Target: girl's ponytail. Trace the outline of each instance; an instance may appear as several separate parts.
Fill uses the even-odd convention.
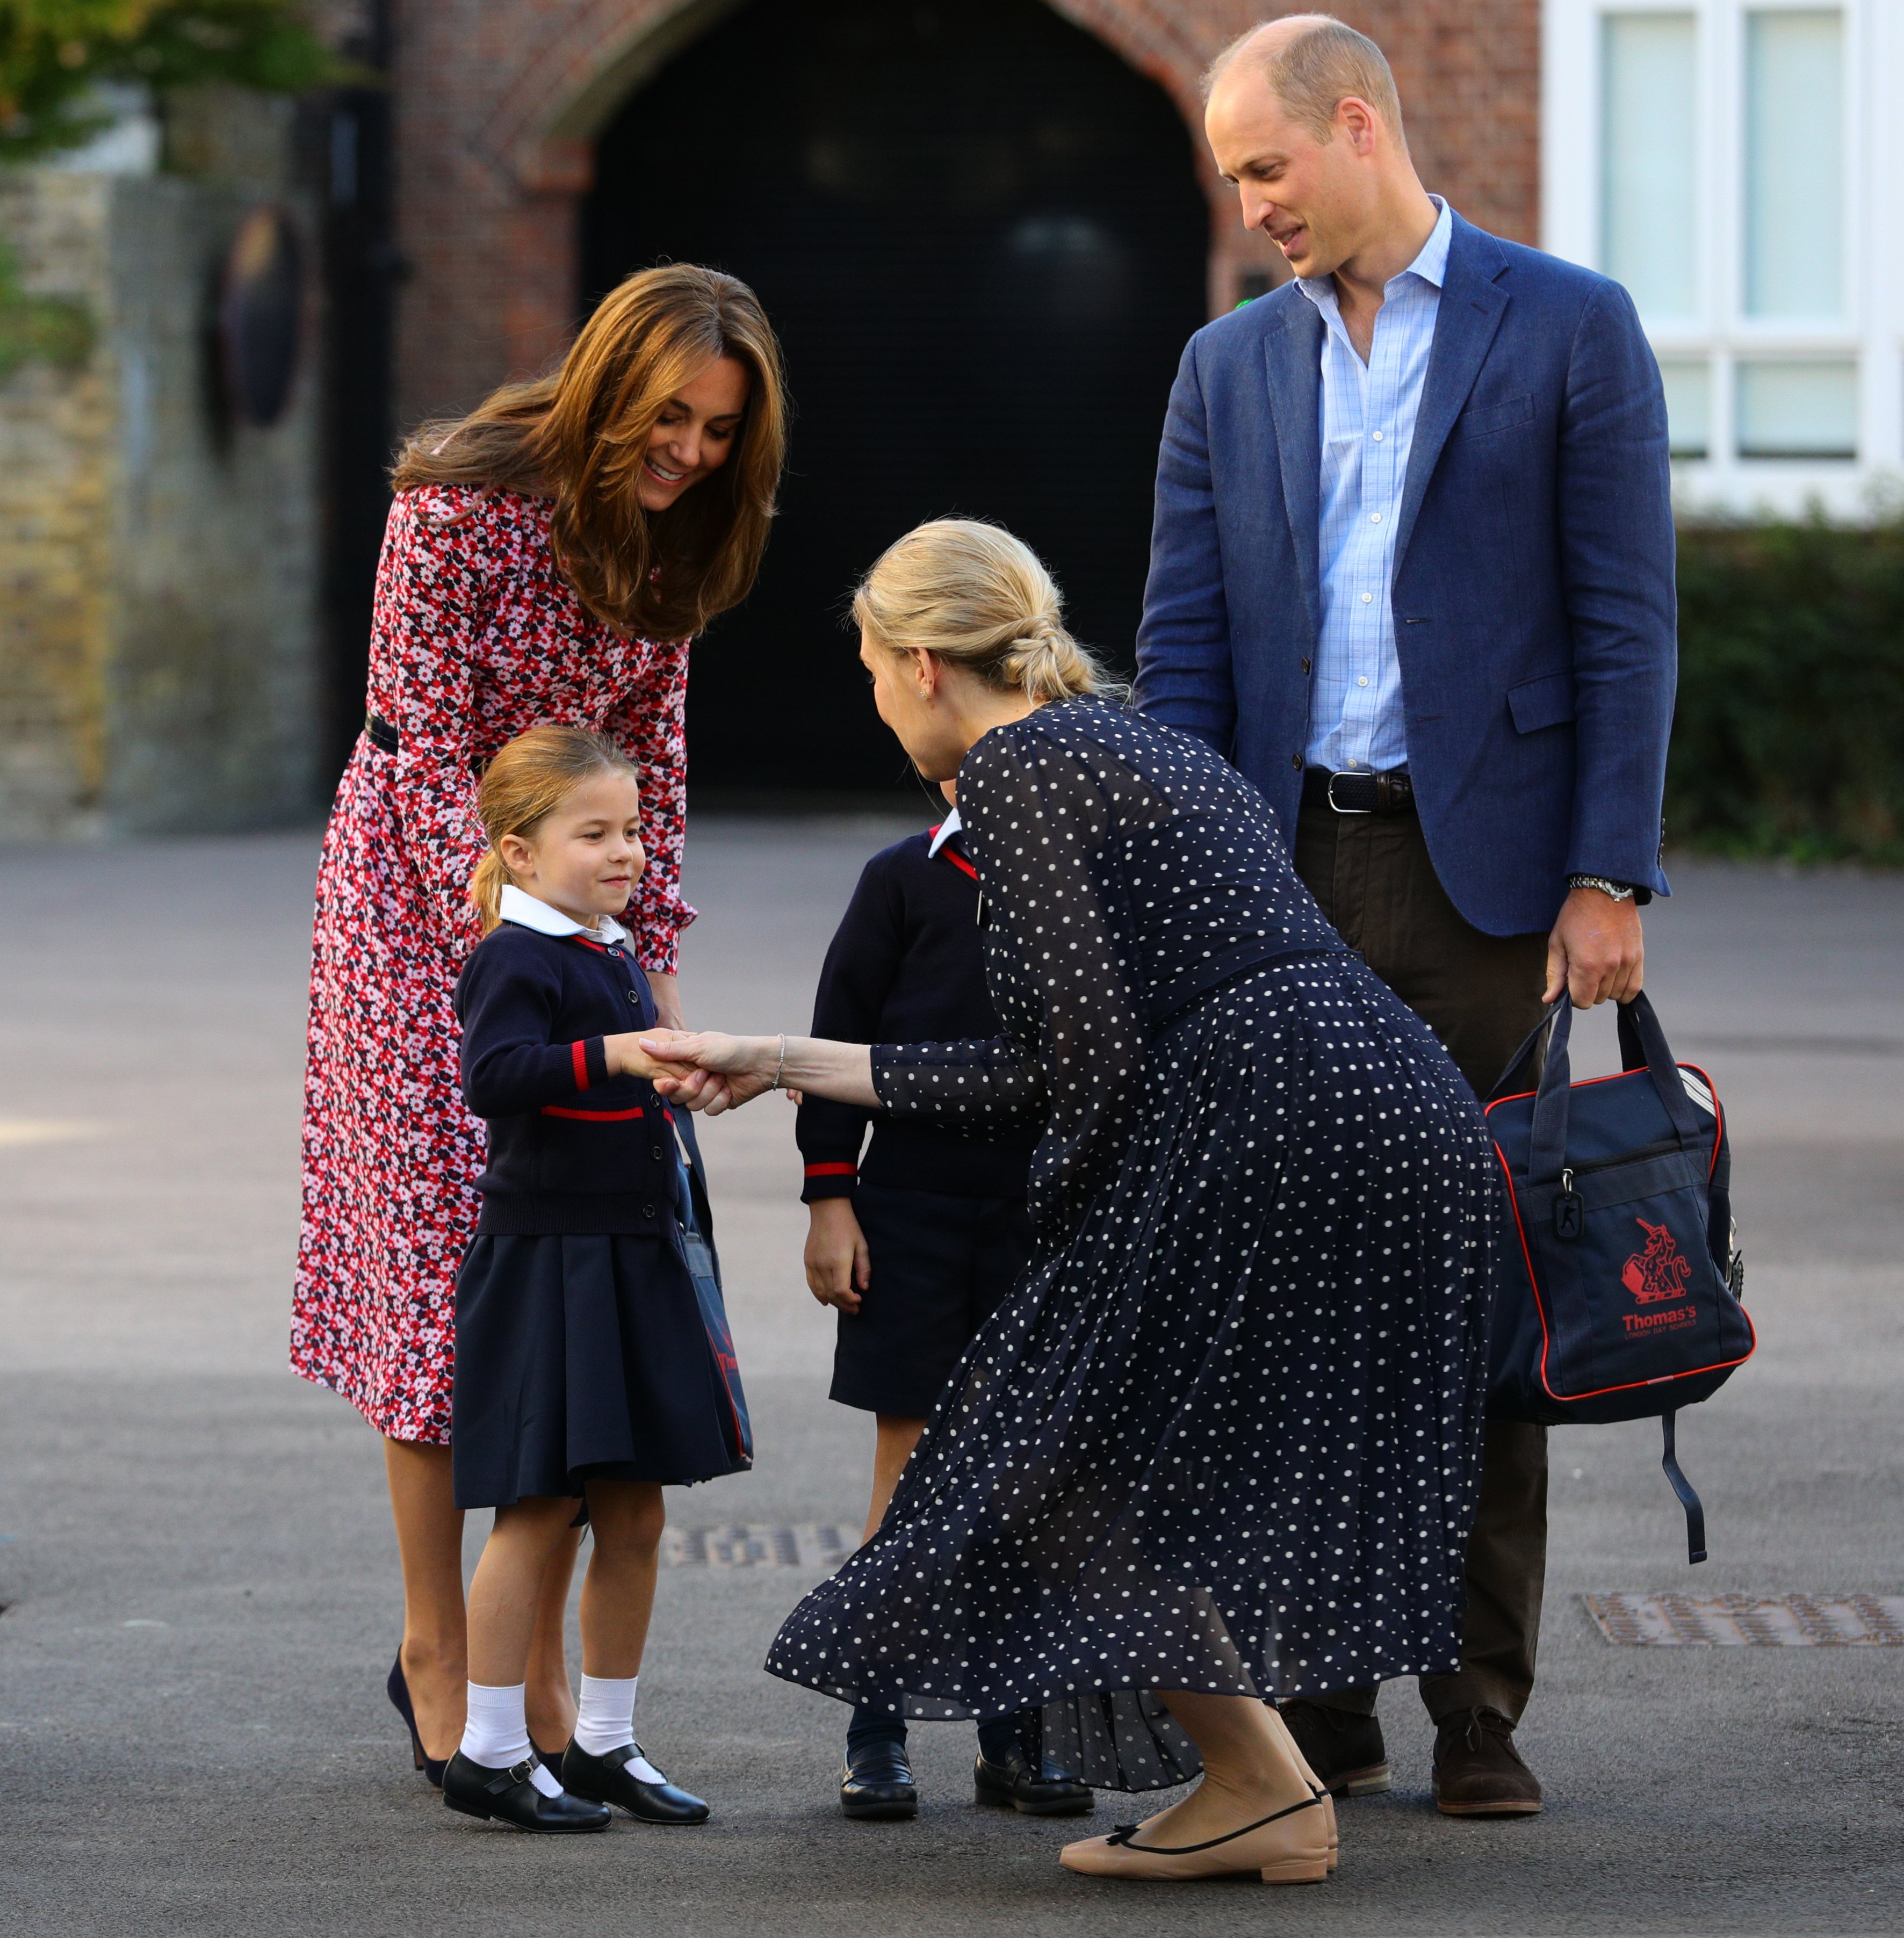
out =
[[[467,893],[485,936],[500,925],[500,892],[512,879],[498,851],[505,836],[527,837],[581,784],[600,773],[621,773],[639,780],[637,768],[610,740],[588,729],[546,724],[535,727],[508,743],[489,764],[479,785],[476,807],[489,846],[473,873]]]
[[[507,872],[494,846],[486,851],[474,872],[468,890],[468,900],[478,913],[482,933],[486,936],[500,924],[500,901],[501,889],[508,879]]]

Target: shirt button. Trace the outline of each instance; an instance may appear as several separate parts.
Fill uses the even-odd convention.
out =
[[[1369,684],[1367,676],[1358,676],[1357,682],[1358,687],[1366,688]]]
[[[1382,521],[1382,515],[1379,512],[1370,514],[1370,522],[1378,524]]]
[[[1384,434],[1382,431],[1377,430],[1373,433],[1373,441],[1379,442],[1383,440]]]
[[[1372,594],[1366,592],[1361,595],[1362,603],[1372,603]]]

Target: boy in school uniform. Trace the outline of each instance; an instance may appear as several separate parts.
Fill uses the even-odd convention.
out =
[[[872,1537],[938,1398],[973,1336],[1023,1273],[1033,1241],[1024,1203],[1035,1132],[984,1142],[890,1122],[859,1107],[812,1098],[801,1101],[796,1123],[811,1225],[804,1259],[809,1289],[840,1314],[831,1399],[876,1415],[874,1472],[865,1539]],[[866,1043],[980,1040],[1000,1031],[984,977],[977,872],[961,841],[953,782],[944,785],[950,811],[941,824],[882,850],[869,861],[824,961],[811,1026],[816,1037]],[[1094,1807],[1092,1791],[1042,1757],[1027,1718],[1009,1716],[981,1722],[975,1780],[976,1800],[1041,1815],[1078,1815]],[[841,1811],[850,1817],[913,1818],[918,1807],[903,1718],[862,1705],[853,1712],[841,1785]]]

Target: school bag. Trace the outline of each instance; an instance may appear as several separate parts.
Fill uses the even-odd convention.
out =
[[[1722,1104],[1706,1072],[1674,1060],[1650,1001],[1643,993],[1617,1008],[1622,1074],[1571,1084],[1568,1045],[1573,1010],[1565,992],[1511,1059],[1485,1110],[1505,1183],[1507,1216],[1497,1253],[1491,1317],[1489,1417],[1556,1425],[1661,1418],[1664,1471],[1687,1514],[1690,1563],[1706,1560],[1703,1508],[1676,1459],[1676,1411],[1710,1397],[1755,1349],[1755,1332],[1742,1305],[1743,1264],[1731,1208],[1729,1150]],[[1534,1089],[1513,1088],[1545,1035],[1546,1061]]]
[[[698,1141],[690,1113],[667,1109],[664,1113],[674,1133],[677,1157],[676,1208],[680,1229],[683,1254],[727,1404],[725,1433],[735,1472],[750,1469],[754,1458],[750,1423],[730,1327],[725,1312],[717,1256],[713,1247],[712,1214]]]

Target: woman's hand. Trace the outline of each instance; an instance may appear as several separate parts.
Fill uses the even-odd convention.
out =
[[[844,1196],[815,1200],[810,1206],[810,1229],[804,1250],[804,1264],[807,1283],[817,1301],[850,1314],[856,1314],[871,1280],[869,1252],[851,1199]]]
[[[713,1116],[740,1106],[771,1088],[781,1058],[780,1037],[738,1037],[715,1032],[653,1031],[644,1032],[635,1040],[662,1073],[654,1080],[657,1092],[671,1102]]]

